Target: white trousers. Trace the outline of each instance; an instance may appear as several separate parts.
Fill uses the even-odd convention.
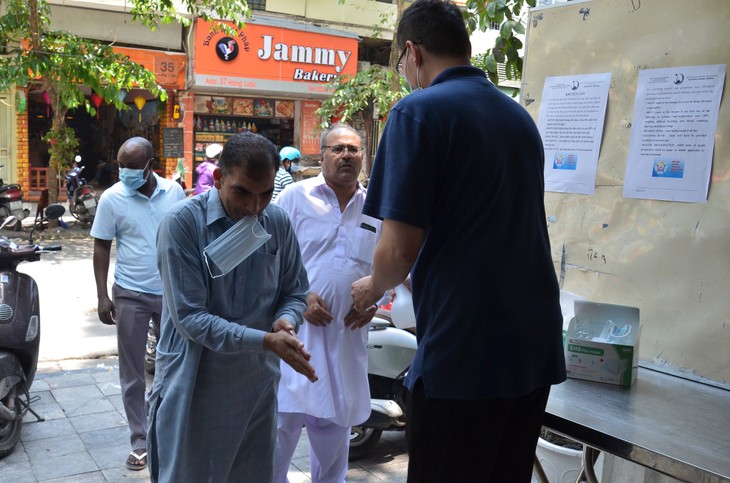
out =
[[[345,481],[348,465],[350,427],[342,427],[327,420],[318,418],[301,413],[280,413],[278,414],[277,431],[277,438],[274,456],[274,483],[286,483],[288,470],[295,450],[302,431],[302,426],[306,427],[310,445],[310,462],[311,478],[313,483],[341,483]]]

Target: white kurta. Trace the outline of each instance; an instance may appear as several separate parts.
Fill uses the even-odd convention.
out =
[[[311,363],[320,379],[313,384],[285,364],[281,364],[281,379],[278,395],[279,412],[302,413],[325,419],[342,426],[352,426],[363,422],[370,416],[370,396],[367,378],[367,349],[368,327],[352,330],[344,326],[344,318],[352,307],[351,286],[353,282],[371,273],[374,248],[381,233],[382,221],[362,214],[366,191],[360,186],[342,214],[335,194],[321,175],[290,185],[277,197],[276,202],[289,214],[298,240],[310,283],[310,289],[320,295],[327,304],[334,320],[323,328],[305,322],[299,330],[298,336],[312,356]]]

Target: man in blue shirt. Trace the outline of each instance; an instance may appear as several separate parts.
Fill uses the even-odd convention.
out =
[[[363,213],[384,219],[382,235],[375,252],[373,275],[353,284],[354,306],[362,310],[374,303],[382,292],[402,282],[410,270],[417,323],[418,350],[405,382],[412,394],[408,409],[409,481],[459,481],[530,482],[535,449],[550,386],[565,380],[559,289],[552,261],[544,211],[543,150],[537,127],[524,109],[489,83],[483,71],[470,66],[471,47],[461,12],[453,3],[439,0],[417,0],[404,13],[396,30],[400,51],[399,70],[415,91],[393,107],[381,138]]]
[[[274,145],[261,135],[245,132],[236,135],[226,142],[214,175],[214,188],[175,206],[161,224],[158,236],[158,264],[164,287],[164,303],[155,374],[150,402],[150,428],[148,444],[152,480],[162,482],[218,482],[235,481],[268,482],[273,478],[273,454],[276,435],[276,393],[280,377],[279,364],[280,359],[313,382],[318,378],[308,361],[310,356],[294,333],[303,316],[309,285],[294,232],[286,212],[277,206],[270,204],[279,158]],[[204,249],[240,220],[254,215],[272,238],[225,275],[212,277],[204,258]]]
[[[147,417],[145,403],[145,380],[144,359],[150,319],[158,329],[162,307],[162,285],[156,265],[156,233],[163,216],[172,205],[185,197],[181,187],[176,183],[157,176],[152,170],[154,161],[152,144],[144,138],[134,137],[124,142],[118,153],[120,180],[102,194],[90,234],[94,239],[94,269],[98,298],[98,315],[103,324],[116,324],[118,344],[119,371],[123,402],[131,434],[131,450],[125,465],[130,469],[139,471],[147,465],[146,449]],[[111,246],[115,237],[117,247],[115,272],[112,290],[113,300],[108,296],[107,283]]]

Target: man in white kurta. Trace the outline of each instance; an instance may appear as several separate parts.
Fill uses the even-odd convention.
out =
[[[361,136],[349,126],[338,125],[322,133],[320,162],[323,170],[319,176],[288,185],[274,201],[288,213],[298,240],[310,283],[305,322],[297,334],[312,355],[310,362],[319,377],[318,384],[312,384],[282,363],[278,397],[277,441],[274,462],[274,482],[285,482],[289,465],[304,424],[310,443],[311,475],[313,482],[343,482],[347,471],[350,427],[366,421],[370,414],[370,396],[367,375],[367,355],[366,350],[368,324],[374,315],[376,307],[354,309],[351,294],[351,283],[371,273],[374,247],[381,231],[381,221],[362,214],[366,191],[358,181],[362,160]]]

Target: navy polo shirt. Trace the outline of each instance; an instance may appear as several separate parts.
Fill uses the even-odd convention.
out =
[[[405,383],[410,389],[420,377],[428,397],[466,399],[497,397],[519,397],[539,387],[562,382],[565,376],[559,291],[551,255],[544,210],[543,153],[541,139],[532,118],[519,104],[495,88],[478,68],[463,66],[444,70],[427,89],[412,93],[398,103],[390,113],[378,148],[363,213],[424,228],[426,237],[411,274],[417,322],[418,350]]]

